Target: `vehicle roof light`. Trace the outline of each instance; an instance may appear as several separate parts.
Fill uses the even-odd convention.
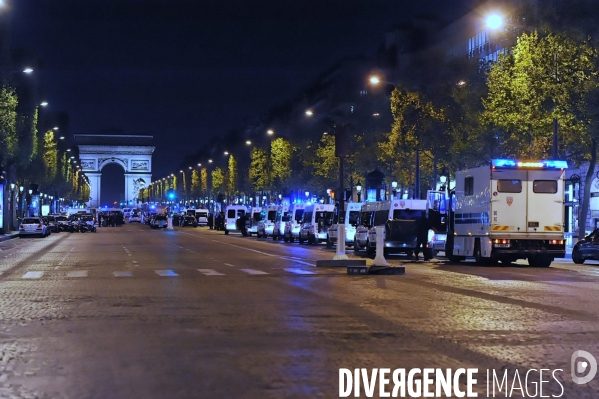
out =
[[[504,168],[527,169],[568,169],[567,161],[563,160],[536,160],[522,161],[506,159],[492,159],[492,167],[497,168]]]

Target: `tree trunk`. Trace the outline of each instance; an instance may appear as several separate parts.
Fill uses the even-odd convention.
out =
[[[591,185],[593,178],[595,175],[595,169],[597,162],[597,141],[593,138],[591,146],[591,157],[585,179],[584,186],[584,194],[580,212],[580,217],[578,221],[578,236],[580,240],[585,236],[586,226],[586,222],[588,214],[590,200],[591,190]]]

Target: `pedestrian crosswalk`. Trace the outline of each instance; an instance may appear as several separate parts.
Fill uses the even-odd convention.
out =
[[[184,269],[176,271],[172,269],[140,269],[136,268],[135,270],[119,270],[115,271],[97,270],[75,270],[61,271],[56,269],[49,271],[28,271],[23,274],[13,274],[13,278],[30,280],[60,277],[65,277],[70,279],[99,278],[113,277],[118,278],[149,277],[153,276],[163,278],[175,277],[232,276],[265,276],[269,275],[306,276],[322,274],[346,274],[345,270],[337,270],[333,272],[330,270],[322,270],[303,268],[289,268],[273,269],[269,271],[245,268],[241,269],[233,269],[229,268],[223,272],[213,269]]]

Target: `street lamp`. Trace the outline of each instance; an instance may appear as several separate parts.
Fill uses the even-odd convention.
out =
[[[358,182],[356,185],[356,190],[358,198],[358,202],[361,202],[361,193],[362,187],[361,182]]]

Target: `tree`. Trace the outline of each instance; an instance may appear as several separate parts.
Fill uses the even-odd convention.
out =
[[[55,140],[54,131],[51,129],[44,134],[44,146],[43,159],[45,167],[46,173],[45,180],[46,184],[53,184],[57,174],[58,164],[58,152],[57,143]]]
[[[201,190],[200,173],[195,169],[193,169],[191,175],[191,194],[195,196],[199,195]]]
[[[251,153],[251,157],[249,175],[251,185],[254,191],[270,191],[272,184],[272,176],[271,167],[267,151],[258,147],[253,147]]]
[[[16,154],[18,142],[17,127],[17,113],[16,109],[18,102],[17,96],[13,88],[4,86],[0,94],[0,165],[6,167],[12,161]]]
[[[327,134],[321,136],[320,141],[316,144],[310,143],[307,147],[307,151],[303,152],[308,156],[304,160],[304,165],[310,176],[309,183],[311,189],[323,192],[328,188],[334,187],[338,179],[338,172],[339,168],[338,159],[335,155],[335,137],[331,135]]]
[[[214,192],[218,192],[223,190],[225,181],[225,174],[223,170],[219,167],[216,167],[212,172],[212,189]]]
[[[207,168],[202,168],[200,172],[200,190],[204,190],[204,191],[208,189],[208,172]]]
[[[228,160],[228,175],[227,190],[230,195],[235,195],[238,191],[237,181],[238,177],[237,168],[237,161],[235,157],[231,154]]]
[[[280,192],[282,192],[289,182],[289,180],[293,172],[291,165],[292,163],[292,158],[295,152],[293,145],[290,142],[283,138],[277,138],[271,141],[271,152],[272,178],[274,189]]]
[[[484,116],[486,121],[504,129],[508,134],[499,137],[498,143],[516,156],[523,156],[528,153],[533,157],[544,157],[551,150],[553,133],[552,124],[555,118],[559,124],[559,140],[561,151],[577,164],[588,160],[589,167],[585,181],[585,187],[580,220],[586,221],[590,195],[590,187],[597,161],[597,143],[599,139],[598,111],[595,107],[599,93],[597,66],[599,62],[598,51],[587,41],[550,33],[542,37],[536,32],[521,35],[512,52],[501,57],[489,74],[489,95],[483,102],[486,109]],[[585,223],[580,223],[578,235],[583,236],[585,231]]]

